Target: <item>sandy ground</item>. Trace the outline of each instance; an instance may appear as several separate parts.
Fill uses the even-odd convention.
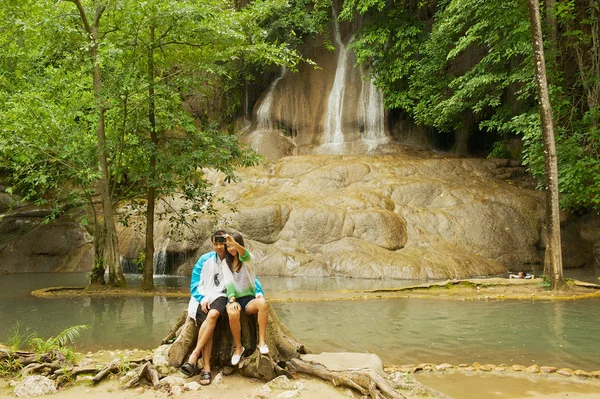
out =
[[[441,392],[455,399],[600,399],[600,381],[562,381],[512,376],[448,374],[416,375],[416,380]],[[152,399],[161,398],[242,399],[247,397],[265,384],[239,375],[223,376],[223,383],[219,386],[212,384],[196,391],[188,390],[176,395],[170,395],[166,392],[156,391],[149,387],[126,390],[119,389],[118,381],[113,380],[105,381],[94,387],[84,386],[73,386],[62,389],[57,393],[48,397],[59,399],[102,399],[106,398],[117,399]],[[360,398],[359,394],[343,388],[337,388],[326,382],[313,378],[301,378],[293,381],[301,381],[307,389],[300,391],[299,399],[337,399]],[[1,380],[0,385],[0,398],[15,398],[11,394],[6,380]],[[266,398],[275,398],[285,391],[273,390]],[[186,381],[199,381],[199,376]],[[421,397],[407,394],[407,398]]]
[[[101,399],[105,398],[118,399],[149,399],[173,397],[177,398],[228,399],[242,399],[250,395],[257,389],[265,385],[264,383],[238,375],[223,376],[223,383],[219,386],[212,384],[201,388],[197,391],[193,390],[187,390],[178,395],[170,396],[167,392],[157,391],[149,387],[126,390],[119,389],[118,381],[105,381],[94,387],[84,386],[73,386],[59,390],[56,394],[51,395],[47,397],[59,399]],[[296,380],[302,382],[306,387],[301,393],[300,397],[304,399],[334,399],[349,398],[347,390],[340,388],[336,388],[324,381],[308,378]],[[11,394],[7,382],[3,381],[0,385],[0,398],[15,398]],[[273,390],[267,397],[274,398],[284,390]],[[199,383],[199,376],[187,380],[188,382],[195,381]]]

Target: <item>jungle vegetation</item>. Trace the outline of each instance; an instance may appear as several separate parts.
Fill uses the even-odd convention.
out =
[[[495,143],[488,156],[520,158],[542,187],[544,179],[544,153],[535,77],[530,26],[526,0],[396,0],[345,0],[342,5],[326,0],[261,0],[247,1],[213,0],[149,0],[142,2],[119,0],[2,0],[0,7],[0,169],[10,178],[10,191],[38,204],[51,206],[56,216],[74,207],[87,207],[95,217],[96,263],[91,281],[104,284],[104,269],[109,269],[109,285],[124,285],[111,213],[123,200],[139,208],[153,226],[155,200],[180,193],[194,212],[214,213],[212,192],[201,168],[211,166],[235,180],[235,168],[259,162],[256,155],[236,143],[236,122],[245,111],[244,87],[257,82],[270,66],[285,66],[293,71],[302,62],[313,64],[301,54],[305,39],[328,34],[333,5],[341,9],[340,20],[361,22],[352,44],[359,63],[369,66],[375,85],[383,91],[386,109],[407,114],[418,124],[441,133],[453,132],[457,138],[455,151],[468,153],[468,137],[492,137]],[[541,4],[549,88],[557,148],[561,207],[577,214],[600,210],[599,116],[600,112],[600,2],[596,0],[549,0]],[[145,263],[148,272],[153,248],[148,245]],[[516,148],[506,145],[516,139],[523,144]],[[151,276],[143,284],[151,290]]]

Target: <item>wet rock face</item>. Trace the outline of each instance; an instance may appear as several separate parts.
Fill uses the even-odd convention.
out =
[[[15,273],[69,271],[90,271],[93,260],[93,239],[79,223],[67,216],[57,219],[46,224],[43,219],[50,214],[47,209],[31,206],[27,206],[17,209],[0,219],[0,273]]]
[[[522,268],[529,270],[542,265],[543,245],[541,238],[544,218],[543,194],[498,179],[507,161],[476,159],[423,159],[400,155],[380,157],[307,155],[283,158],[274,163],[241,171],[239,183],[219,186],[218,194],[239,210],[235,214],[224,209],[222,226],[242,233],[250,250],[255,254],[259,275],[290,276],[342,276],[368,278],[421,279],[426,278],[460,278],[498,274]],[[198,225],[198,230],[190,229],[183,240],[166,246],[167,251],[184,242],[186,252],[197,249],[197,254],[179,267],[179,274],[187,274],[202,251],[210,250],[207,225]],[[585,246],[575,229],[564,229],[569,232],[569,247]],[[565,267],[581,266],[580,257],[565,258]],[[123,229],[120,237],[134,236],[129,230]],[[130,249],[134,239],[120,244]],[[168,233],[165,227],[160,234]]]

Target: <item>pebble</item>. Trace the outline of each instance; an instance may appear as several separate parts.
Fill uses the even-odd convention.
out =
[[[582,377],[591,377],[592,375],[592,374],[587,372],[583,370],[579,370],[579,369],[574,371],[574,375]]]
[[[566,376],[571,376],[573,374],[573,370],[569,368],[562,368],[558,370],[557,373]]]
[[[558,370],[557,369],[556,367],[547,366],[543,366],[540,368],[542,372],[547,373],[554,373]]]
[[[540,373],[540,367],[538,365],[534,364],[534,365],[528,367],[526,370],[531,373]]]

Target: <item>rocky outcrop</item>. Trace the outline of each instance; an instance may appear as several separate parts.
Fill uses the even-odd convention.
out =
[[[45,223],[45,219],[50,215],[50,210],[31,205],[14,209],[10,214],[0,215],[0,273],[58,272],[69,271],[90,271],[93,260],[93,239],[81,225],[69,215]]]
[[[405,156],[344,156],[308,155],[283,158],[276,162],[240,171],[239,183],[219,185],[217,194],[225,199],[220,226],[241,231],[256,258],[260,275],[285,276],[339,276],[369,278],[418,279],[429,278],[460,278],[501,274],[509,270],[542,268],[544,205],[543,194],[501,179],[513,165],[507,160],[424,158]],[[164,245],[167,252],[179,249],[188,253],[187,258],[178,265],[178,274],[188,274],[200,253],[209,249],[210,224],[206,219],[179,232],[183,240]],[[581,239],[578,229],[565,225],[564,233],[569,250],[565,251],[565,267],[581,266],[590,260],[591,246]],[[131,253],[141,250],[133,230],[121,228],[121,246]],[[168,224],[160,224],[160,234],[168,234]],[[237,212],[228,212],[228,206],[236,206]]]

